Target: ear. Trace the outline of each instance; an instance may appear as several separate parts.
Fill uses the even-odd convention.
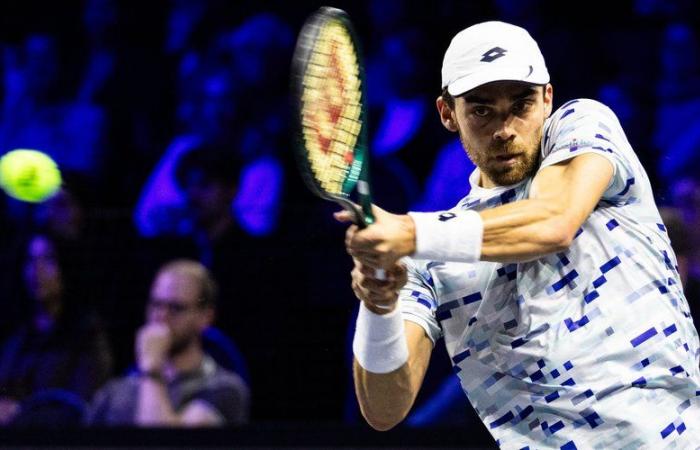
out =
[[[551,115],[553,106],[553,87],[549,82],[544,88],[544,100],[545,114],[545,118],[547,118]]]
[[[202,332],[207,328],[214,323],[215,315],[214,308],[208,307],[204,309],[203,308],[199,323],[200,332]]]
[[[444,127],[448,130],[452,132],[457,132],[458,130],[455,114],[454,112],[447,103],[441,95],[436,100],[436,106],[442,123]]]

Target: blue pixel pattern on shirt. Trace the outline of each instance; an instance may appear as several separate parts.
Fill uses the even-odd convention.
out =
[[[700,442],[700,383],[698,339],[680,283],[675,257],[654,201],[649,180],[612,111],[596,101],[581,99],[566,103],[544,124],[541,169],[588,152],[601,155],[613,164],[614,176],[594,211],[584,223],[567,250],[526,263],[510,264],[483,262],[472,264],[406,259],[410,279],[400,296],[404,317],[422,326],[433,341],[443,338],[464,391],[484,423],[502,448],[608,449],[613,448],[695,448]],[[469,177],[473,189],[452,211],[470,209],[478,211],[529,197],[531,179],[512,186],[485,189],[478,186],[478,169]]]

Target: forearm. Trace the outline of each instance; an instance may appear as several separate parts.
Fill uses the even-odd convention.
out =
[[[481,260],[499,262],[523,262],[539,258],[545,255],[565,250],[569,247],[576,233],[595,208],[611,181],[615,169],[608,159],[596,154],[584,154],[569,160],[541,169],[535,177],[531,185],[528,198],[481,211],[476,221],[474,211],[455,211],[427,214],[411,213],[415,223],[415,257],[439,261],[474,262]]]
[[[168,397],[166,387],[164,383],[156,379],[144,376],[140,379],[139,383],[136,414],[135,417],[137,425],[144,426],[176,426],[180,424],[179,416],[176,414]]]
[[[533,199],[526,199],[479,212],[471,211],[463,211],[428,213],[410,213],[415,223],[415,250],[412,255],[419,259],[472,263],[480,260],[500,262],[520,262],[535,259],[547,254],[563,250],[568,246],[573,236],[574,221],[569,220],[560,203]]]
[[[356,394],[361,412],[369,424],[377,430],[388,430],[404,419],[413,404],[429,362],[432,349],[432,341],[421,326],[404,318],[398,298],[398,292],[407,282],[407,268],[402,264],[396,264],[386,272],[387,280],[373,279],[374,271],[354,259],[355,266],[351,274],[353,290],[361,302],[358,313],[352,347],[355,357],[353,367]]]
[[[382,431],[390,429],[399,423],[406,417],[412,406],[418,392],[422,379],[419,371],[411,368],[416,364],[409,358],[408,362],[398,369],[388,374],[377,374],[369,372],[361,367],[355,359],[353,369],[356,394],[362,415],[373,428]]]
[[[481,250],[481,260],[500,262],[519,262],[532,260],[548,254],[564,250],[569,246],[575,231],[576,224],[560,211],[558,205],[548,201],[533,199],[526,199],[480,212],[483,223],[483,234]]]
[[[408,348],[407,360],[396,369],[385,373],[371,372],[363,367],[361,362],[363,358],[356,357],[353,369],[356,393],[362,414],[370,425],[377,430],[388,430],[403,420],[411,409],[421,385],[429,362],[432,349],[432,343],[420,326],[410,321],[404,321],[405,330],[403,334]],[[376,355],[378,359],[382,355]]]

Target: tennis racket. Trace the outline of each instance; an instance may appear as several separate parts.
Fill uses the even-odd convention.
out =
[[[312,192],[324,199],[335,201],[352,214],[357,227],[364,228],[375,221],[371,208],[372,201],[369,181],[366,109],[364,95],[364,70],[357,39],[348,15],[342,10],[323,6],[306,21],[298,37],[292,65],[292,91],[298,123],[296,152],[299,168],[305,182]],[[384,271],[377,269],[376,278],[384,278]],[[357,201],[352,201],[355,192]]]

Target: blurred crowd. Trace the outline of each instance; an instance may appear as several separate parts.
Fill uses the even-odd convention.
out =
[[[344,230],[330,216],[336,207],[311,197],[295,172],[290,134],[289,71],[296,35],[306,16],[322,5],[315,2],[231,2],[223,0],[125,3],[114,0],[87,0],[64,2],[32,1],[4,3],[0,29],[0,155],[15,148],[39,149],[51,155],[60,166],[65,184],[56,196],[36,206],[0,196],[0,425],[209,425],[288,420],[359,421],[351,388],[349,343],[356,305],[349,286],[350,262],[342,247]],[[457,138],[441,128],[433,103],[440,90],[440,65],[451,36],[471,24],[496,18],[526,27],[540,44],[552,76],[556,107],[577,96],[599,99],[615,111],[651,177],[675,251],[691,308],[700,325],[700,100],[700,7],[693,1],[630,0],[613,5],[596,1],[582,10],[548,0],[450,0],[429,5],[404,0],[337,2],[351,14],[364,47],[370,127],[371,170],[377,204],[396,212],[450,208],[466,193],[472,168]],[[445,354],[437,352],[409,425],[468,423],[481,427],[465,403],[446,400],[460,394]]]

